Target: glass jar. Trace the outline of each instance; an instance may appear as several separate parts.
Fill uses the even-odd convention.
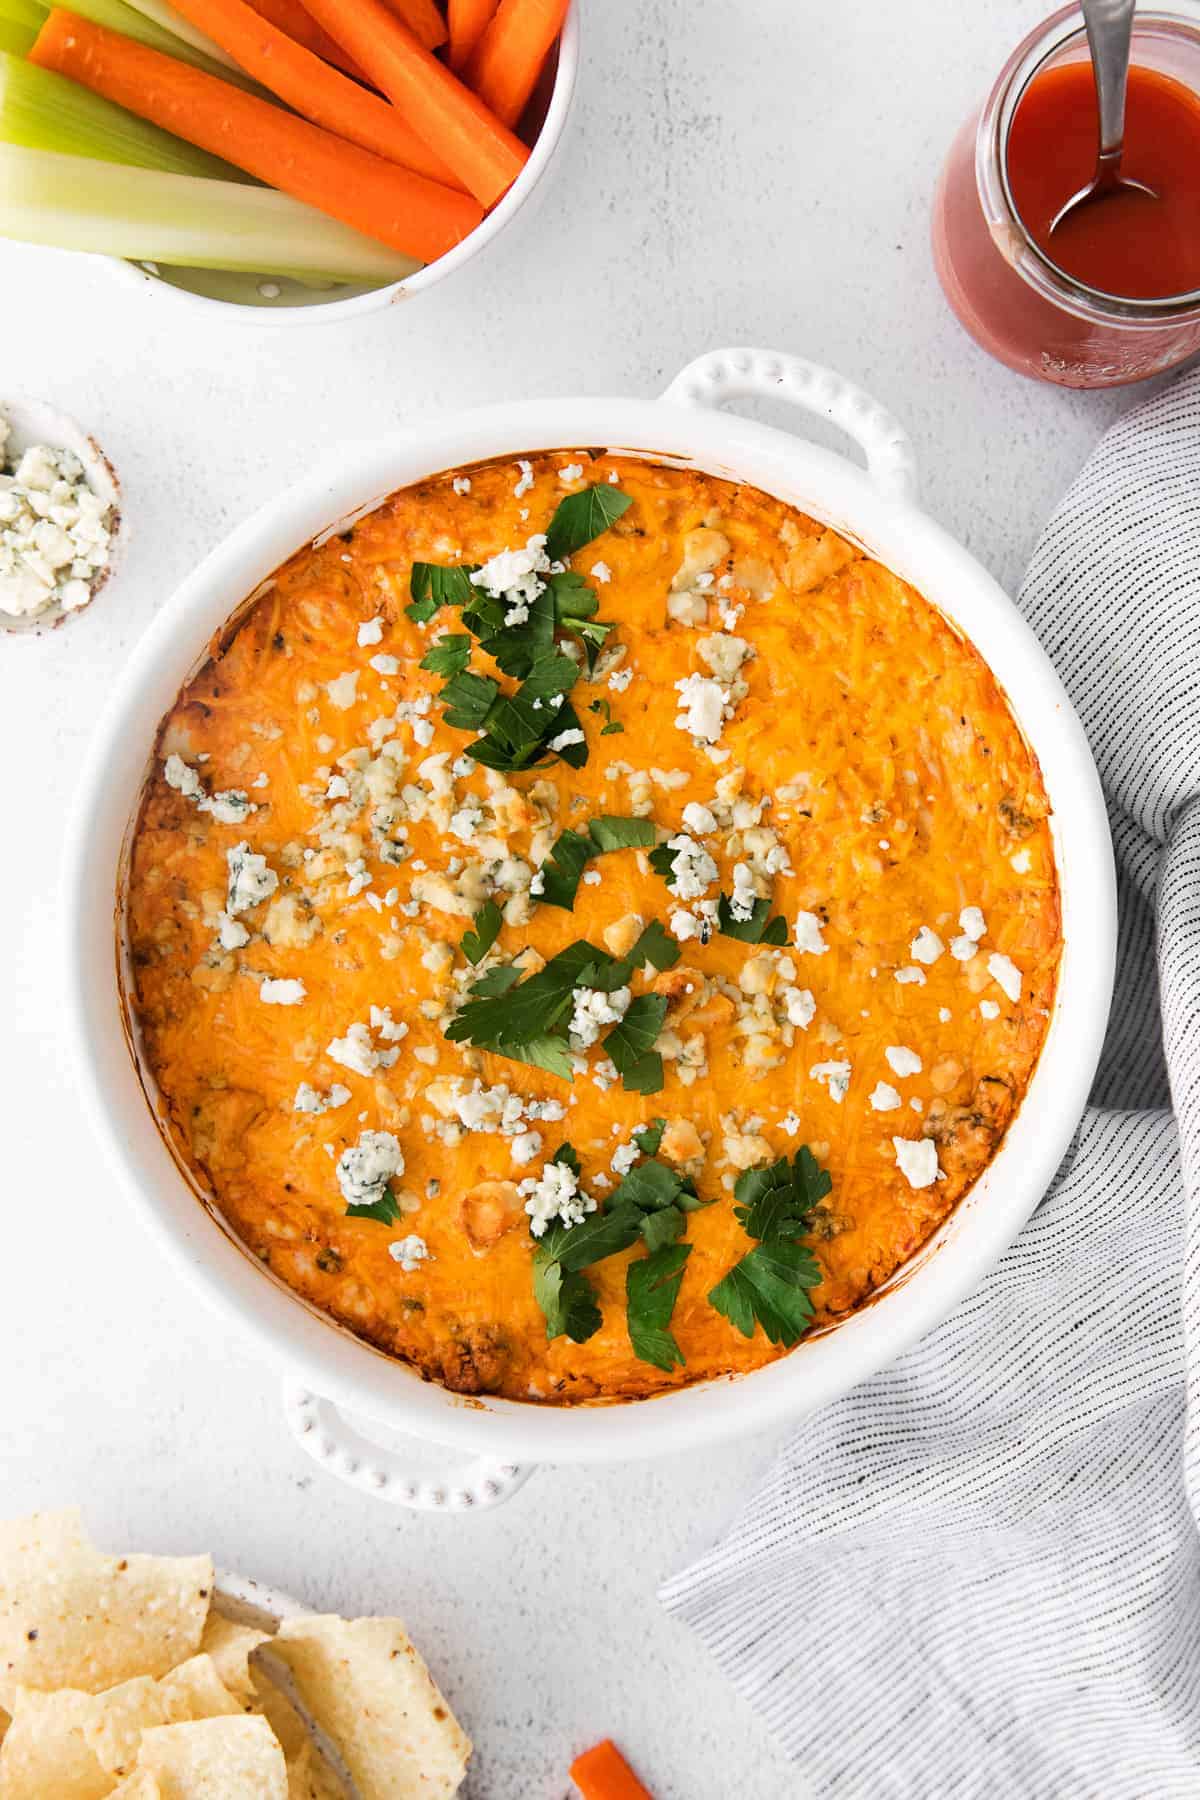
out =
[[[932,224],[934,264],[946,297],[964,327],[986,351],[1022,374],[1072,387],[1109,387],[1137,381],[1172,367],[1200,349],[1200,291],[1148,300],[1125,300],[1090,287],[1065,273],[1033,242],[1014,207],[1008,181],[1008,138],[1014,115],[1029,82],[1042,70],[1089,56],[1081,11],[1073,4],[1052,15],[1026,38],[1007,63],[980,114],[967,122],[951,146],[935,198]],[[1135,18],[1132,61],[1174,77],[1194,92],[1200,92],[1200,0],[1174,0],[1170,6],[1139,10]]]

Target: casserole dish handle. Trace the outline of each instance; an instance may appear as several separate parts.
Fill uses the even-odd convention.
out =
[[[327,1472],[376,1499],[413,1510],[429,1512],[480,1511],[503,1503],[521,1488],[537,1466],[478,1460],[433,1477],[417,1475],[400,1455],[372,1442],[351,1426],[331,1403],[294,1381],[285,1379],[283,1393],[284,1411],[296,1443]]]
[[[865,392],[831,370],[795,355],[747,348],[712,351],[685,366],[665,390],[661,399],[675,405],[711,409],[741,397],[780,398],[839,427],[863,449],[871,479],[886,497],[903,502],[915,501],[917,484],[912,442],[897,421]]]

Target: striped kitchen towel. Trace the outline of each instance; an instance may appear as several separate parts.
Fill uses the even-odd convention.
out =
[[[1200,896],[1200,368],[1127,413],[1106,435],[1045,530],[1019,601],[1064,678],[1089,735],[1109,800],[1119,867],[1121,919],[1117,994],[1091,1104],[1053,1190],[992,1277],[949,1321],[894,1366],[798,1428],[722,1542],[661,1590],[665,1607],[692,1626],[798,1762],[798,1793],[869,1799],[1194,1800],[1200,1793]]]

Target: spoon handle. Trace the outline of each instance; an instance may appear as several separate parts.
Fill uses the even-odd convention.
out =
[[[1099,108],[1100,147],[1099,160],[1102,167],[1119,164],[1123,150],[1127,77],[1136,0],[1081,0],[1093,65]]]

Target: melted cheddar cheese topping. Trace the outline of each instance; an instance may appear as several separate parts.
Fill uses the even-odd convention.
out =
[[[738,1176],[809,1145],[833,1181],[812,1222],[817,1323],[844,1316],[913,1254],[986,1168],[1023,1097],[1045,1035],[1060,950],[1060,911],[1045,794],[1036,762],[987,666],[919,594],[833,532],[774,498],[693,471],[574,451],[458,470],[396,494],[350,529],[296,555],[231,623],[165,719],[134,842],[127,905],[134,1010],[170,1137],[240,1238],[276,1276],[360,1336],[453,1389],[548,1403],[631,1397],[764,1363],[780,1353],[758,1328],[748,1339],[708,1302],[709,1291],[752,1246],[733,1209]],[[422,656],[460,621],[450,608],[421,624],[407,616],[413,563],[481,565],[543,533],[564,495],[615,479],[632,505],[571,560],[614,628],[570,695],[587,744],[582,768],[555,755],[520,773],[485,770],[464,756],[476,733],[448,725]],[[631,1134],[657,1117],[666,1121],[657,1157],[688,1176],[705,1206],[686,1219],[690,1254],[670,1325],[685,1362],[668,1373],[635,1356],[626,1324],[626,1249],[588,1270],[604,1323],[585,1343],[548,1337],[531,1279],[537,1209],[555,1203],[547,1162],[568,1141],[582,1162],[579,1186],[601,1209],[637,1156]],[[683,950],[673,969],[640,968],[628,988],[666,996],[661,1092],[628,1092],[603,1050],[609,1022],[576,1009],[573,1080],[444,1035],[479,974],[520,954],[525,973],[580,938],[622,957],[649,922],[660,920]],[[539,902],[539,873],[561,832],[604,814],[648,820],[673,857],[672,886],[638,847],[592,859],[570,911]],[[743,912],[762,897],[787,924],[787,945],[755,945],[711,929],[720,893]],[[496,944],[473,969],[460,942],[489,897],[504,916]],[[348,1199],[377,1199],[386,1179],[399,1219],[349,1214]],[[471,667],[507,682],[476,646]]]

